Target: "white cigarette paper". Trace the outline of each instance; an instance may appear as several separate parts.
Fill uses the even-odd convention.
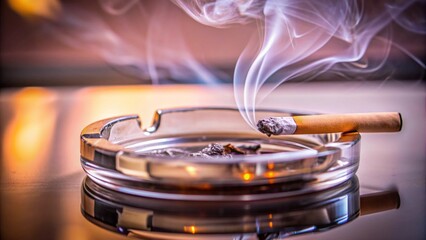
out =
[[[384,112],[382,113],[365,113],[343,114],[308,115],[288,117],[272,117],[263,119],[258,121],[257,126],[259,131],[268,135],[310,134],[345,132],[351,132],[355,131],[362,132],[397,132],[401,130],[402,124],[402,118],[399,112]]]

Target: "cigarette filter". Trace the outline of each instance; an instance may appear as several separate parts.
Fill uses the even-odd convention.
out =
[[[263,119],[258,121],[257,126],[259,131],[268,135],[309,134],[344,132],[351,132],[355,131],[362,132],[397,132],[401,130],[402,124],[402,118],[400,113],[396,112],[383,112],[379,113],[363,113],[341,114],[310,115],[287,117],[272,117]]]

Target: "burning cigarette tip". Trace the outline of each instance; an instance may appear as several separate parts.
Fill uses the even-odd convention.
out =
[[[400,113],[394,112],[387,112],[383,113],[365,113],[345,114],[311,115],[287,117],[271,117],[258,120],[257,127],[259,131],[269,136],[274,135],[305,134],[335,133],[338,132],[351,132],[355,131],[362,132],[397,132],[401,130],[402,126],[402,118]]]
[[[263,133],[270,137],[272,135],[280,135],[293,134],[295,131],[297,126],[292,117],[270,117],[268,118],[262,119],[258,121],[257,126],[258,130]]]

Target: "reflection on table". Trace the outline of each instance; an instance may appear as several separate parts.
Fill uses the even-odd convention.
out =
[[[209,202],[179,201],[144,198],[112,191],[98,185],[86,177],[83,182],[81,206],[83,215],[90,221],[102,228],[129,236],[147,239],[198,239],[279,239],[294,235],[319,231],[325,231],[349,222],[355,219],[361,214],[369,214],[399,207],[399,195],[396,191],[379,193],[359,197],[359,180],[355,177],[336,187],[326,190],[298,196],[250,202]]]

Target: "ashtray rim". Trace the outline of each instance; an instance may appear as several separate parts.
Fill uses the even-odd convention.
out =
[[[237,108],[210,107],[196,107],[159,110],[155,112],[153,124],[145,129],[141,128],[141,121],[138,115],[129,115],[110,118],[97,121],[84,128],[80,135],[81,151],[81,163],[88,176],[102,186],[130,194],[149,197],[167,199],[204,200],[214,199],[219,201],[238,200],[255,200],[280,197],[309,192],[334,186],[346,180],[355,174],[359,163],[359,148],[360,136],[359,132],[307,135],[302,137],[316,139],[309,144],[321,144],[327,142],[323,147],[306,151],[304,156],[301,151],[272,153],[251,156],[247,155],[239,155],[234,158],[218,158],[210,159],[195,157],[177,158],[144,154],[127,149],[118,143],[129,136],[136,136],[142,139],[154,138],[156,132],[160,138],[167,127],[160,128],[164,116],[179,118],[183,115],[166,115],[176,113],[185,114],[191,111],[199,111],[195,114],[206,114],[200,111],[230,111],[232,120],[239,113]],[[260,109],[260,111],[288,114],[310,114],[308,113],[299,113],[282,110]],[[290,183],[296,181],[301,181],[306,183],[293,185],[289,190],[276,184]],[[271,170],[267,169],[269,163],[278,163],[276,167]],[[190,173],[194,167],[198,171],[196,176]],[[245,127],[237,131],[246,131],[249,127]],[[289,169],[287,164],[296,164]],[[253,193],[254,185],[258,191]],[[260,133],[264,139],[270,139]],[[241,191],[234,190],[241,187]],[[270,187],[262,188],[268,184]]]
[[[149,136],[155,133],[160,126],[162,117],[167,114],[183,112],[211,110],[224,111],[238,111],[238,108],[220,107],[189,107],[187,108],[179,108],[159,109],[155,111],[151,126],[142,129],[142,122],[138,114],[113,117],[96,121],[86,126],[82,131],[80,135],[81,149],[81,157],[88,160],[93,160],[94,152],[96,149],[104,154],[115,155],[125,154],[143,156],[151,159],[164,160],[169,160],[174,158],[143,153],[135,153],[123,147],[119,144],[115,144],[108,140],[111,128],[117,123],[127,121],[135,121],[140,129],[144,132],[144,135]],[[284,158],[290,161],[299,159],[302,157],[319,157],[332,154],[339,149],[327,148],[320,151],[304,150],[296,152],[281,152],[268,154],[268,161],[274,161],[276,158],[281,160]],[[230,159],[216,158],[213,160],[218,163],[225,162],[255,162],[262,161],[263,156],[259,155],[241,155]],[[345,137],[345,142],[349,146],[357,144],[361,139],[360,133],[356,132],[341,133],[340,138]],[[279,109],[259,109],[258,111],[285,113],[293,115],[303,115],[314,114],[311,112],[298,112]],[[184,160],[191,163],[206,162],[212,161],[205,158],[193,156]],[[260,132],[258,137],[265,137]],[[333,142],[327,146],[332,148]],[[336,133],[331,133],[327,135],[338,134]],[[99,141],[92,141],[94,139]]]

